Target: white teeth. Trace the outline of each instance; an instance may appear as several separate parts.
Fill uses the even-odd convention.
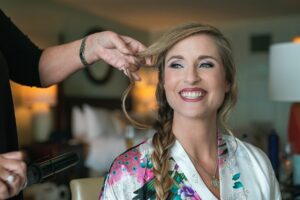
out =
[[[188,92],[181,92],[181,96],[186,97],[184,98],[194,99],[198,98],[202,96],[202,92],[200,91],[192,91]]]

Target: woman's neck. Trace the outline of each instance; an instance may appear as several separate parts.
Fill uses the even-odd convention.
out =
[[[216,118],[210,119],[192,119],[174,115],[172,130],[176,138],[190,155],[199,160],[207,160],[216,159],[217,151],[217,127]]]

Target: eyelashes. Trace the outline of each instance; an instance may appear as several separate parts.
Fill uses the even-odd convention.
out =
[[[177,63],[172,63],[168,66],[175,69],[183,68],[183,66],[181,64]]]
[[[210,68],[214,67],[214,64],[210,62],[204,62],[200,63],[198,67],[201,68]],[[182,68],[184,68],[184,65],[179,63],[173,62],[175,63],[172,63],[168,66],[171,68],[177,69]]]
[[[213,63],[207,62],[205,63],[201,63],[199,67],[202,68],[211,68],[215,65]]]

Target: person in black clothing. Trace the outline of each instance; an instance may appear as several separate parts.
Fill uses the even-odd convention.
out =
[[[15,196],[22,190],[26,181],[26,165],[23,160],[22,152],[18,151],[17,133],[10,85],[9,81],[11,80],[24,85],[42,87],[47,87],[61,81],[73,73],[99,60],[102,60],[115,67],[121,69],[128,68],[136,80],[141,79],[135,72],[144,61],[138,60],[135,55],[146,48],[141,43],[129,37],[120,35],[110,31],[101,32],[92,34],[82,39],[71,42],[66,44],[50,47],[43,50],[39,48],[11,22],[9,18],[0,10],[0,199],[5,199],[15,197],[12,199],[22,199],[22,195]]]

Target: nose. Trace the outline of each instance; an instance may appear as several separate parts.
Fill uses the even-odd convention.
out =
[[[193,85],[194,84],[198,83],[201,79],[200,74],[198,72],[196,67],[192,66],[188,67],[187,67],[185,71],[185,75],[184,80],[185,83]]]

